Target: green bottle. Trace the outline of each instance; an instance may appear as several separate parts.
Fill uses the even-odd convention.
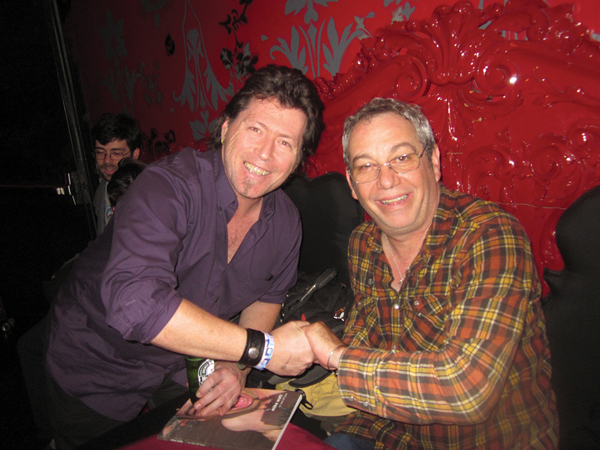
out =
[[[187,377],[191,402],[195,403],[198,399],[196,395],[197,391],[207,377],[214,372],[214,360],[210,359],[188,356],[185,357]]]

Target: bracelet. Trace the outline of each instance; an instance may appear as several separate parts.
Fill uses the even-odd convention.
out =
[[[330,360],[335,351],[336,351],[340,348],[345,346],[345,344],[341,344],[333,350],[331,352],[328,357],[326,368],[328,370],[332,370],[330,364]]]
[[[264,332],[265,342],[265,346],[261,361],[257,365],[253,366],[258,370],[262,370],[266,368],[272,357],[274,352],[274,339],[272,335]]]
[[[238,362],[241,364],[248,366],[255,366],[262,360],[265,347],[265,342],[264,333],[260,331],[251,329],[247,329],[247,340],[243,355]]]

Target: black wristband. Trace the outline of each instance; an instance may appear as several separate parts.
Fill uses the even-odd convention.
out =
[[[257,365],[261,360],[264,352],[265,344],[265,338],[263,332],[251,329],[247,329],[247,339],[245,348],[242,356],[239,361],[240,364],[253,367]]]

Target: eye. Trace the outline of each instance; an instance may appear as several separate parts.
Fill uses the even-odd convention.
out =
[[[280,139],[282,140],[278,140],[278,145],[281,150],[286,152],[289,153],[294,153],[298,151],[298,146],[296,142],[292,140]]]
[[[366,172],[371,170],[375,168],[376,166],[375,164],[371,163],[365,163],[367,164],[363,164],[356,167],[356,170],[359,172]]]
[[[250,130],[256,133],[258,133],[261,131],[256,127],[249,127]]]
[[[400,163],[404,163],[410,160],[411,158],[410,154],[404,154],[393,159],[392,162]]]

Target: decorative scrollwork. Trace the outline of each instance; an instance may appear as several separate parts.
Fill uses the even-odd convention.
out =
[[[431,122],[441,151],[443,180],[449,187],[462,190],[499,203],[518,217],[530,235],[539,269],[546,265],[556,269],[561,260],[553,238],[554,227],[561,213],[585,191],[600,183],[600,57],[600,45],[590,39],[586,28],[572,19],[572,4],[550,8],[539,2],[512,0],[503,5],[497,3],[480,10],[463,0],[452,6],[439,6],[428,20],[398,23],[380,30],[366,42],[347,73],[338,75],[333,81],[315,80],[326,105],[325,114],[327,128],[318,151],[311,159],[311,174],[318,175],[333,170],[343,172],[341,137],[344,119],[375,96],[392,97],[419,105]]]

